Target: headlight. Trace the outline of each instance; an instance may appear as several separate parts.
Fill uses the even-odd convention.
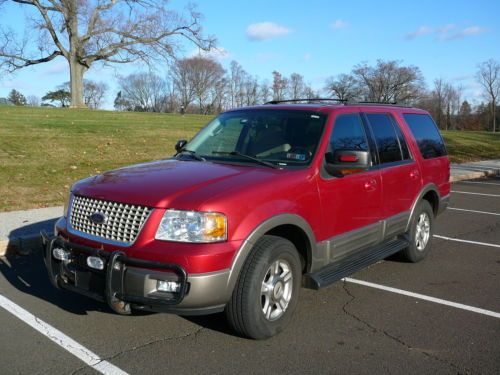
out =
[[[167,210],[164,214],[156,233],[155,239],[168,241],[201,243],[225,241],[227,238],[227,221],[225,215],[220,213],[172,210]]]

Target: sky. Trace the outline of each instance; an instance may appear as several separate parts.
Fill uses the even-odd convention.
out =
[[[287,76],[295,72],[304,76],[306,81],[316,89],[323,89],[326,78],[351,71],[354,65],[363,62],[373,64],[379,59],[400,61],[404,65],[414,65],[420,68],[430,89],[435,79],[442,78],[464,88],[464,97],[476,104],[481,100],[481,89],[474,77],[478,63],[491,59],[500,60],[500,0],[452,1],[445,0],[395,1],[359,1],[313,0],[308,2],[290,1],[260,1],[197,0],[196,5],[204,17],[202,24],[206,33],[217,37],[217,49],[210,54],[227,69],[232,60],[238,61],[248,73],[271,81],[274,69]],[[0,97],[5,97],[13,87],[26,95],[42,96],[70,78],[67,64],[61,56],[54,61],[21,70],[14,74],[0,73]],[[117,90],[116,77],[139,71],[143,68],[138,63],[111,67],[95,66],[87,73],[86,78],[107,83],[110,87],[106,107],[110,109]],[[21,35],[28,25],[26,6],[13,3],[0,7],[0,26],[12,28]],[[182,43],[180,56],[191,56],[197,52],[192,44]],[[181,11],[189,2],[182,0],[171,0],[168,6]],[[166,75],[167,63],[156,66],[159,75]]]

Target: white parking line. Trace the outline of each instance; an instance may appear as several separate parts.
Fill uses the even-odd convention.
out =
[[[64,349],[66,350],[100,373],[108,375],[128,375],[127,373],[107,361],[103,360],[97,355],[60,331],[40,319],[2,295],[0,293],[0,306],[42,334]]]
[[[473,181],[460,181],[456,183],[460,183],[477,184],[492,185],[499,186],[500,188],[500,184],[494,183],[483,182]]]
[[[500,213],[496,213],[483,211],[473,210],[459,208],[449,207],[446,209],[451,210],[462,211],[467,212],[476,213],[492,215],[500,216]]]
[[[452,307],[473,312],[484,315],[490,316],[496,318],[500,318],[500,313],[471,306],[458,303],[433,297],[421,294],[411,292],[400,289],[395,288],[373,283],[361,280],[349,278],[343,278],[344,281],[365,286],[411,297]]]
[[[433,237],[440,239],[446,240],[448,241],[452,241],[466,243],[474,244],[478,245],[485,246],[500,248],[500,245],[488,243],[474,241],[461,239],[449,237],[438,235],[433,235]]]
[[[500,197],[500,195],[496,194],[491,194],[479,193],[471,192],[459,191],[455,191],[451,190],[452,193],[468,194],[473,195],[485,196],[496,197]]]

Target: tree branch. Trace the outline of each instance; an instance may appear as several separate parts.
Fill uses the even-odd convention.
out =
[[[38,8],[34,1],[28,0],[12,0],[13,2],[21,4],[30,5],[34,6]],[[46,6],[42,6],[40,3],[40,7],[46,11],[50,11],[61,12],[61,10],[54,6],[50,7]]]
[[[38,59],[32,59],[24,58],[21,56],[0,52],[0,56],[7,58],[8,60],[3,63],[13,68],[8,71],[13,71],[33,65],[48,62],[59,56],[63,55],[61,51],[54,51],[53,53],[45,57]],[[17,60],[21,63],[16,63]]]
[[[46,28],[49,32],[54,42],[54,43],[64,56],[67,57],[69,56],[68,52],[64,47],[60,41],[55,31],[55,29],[47,13],[47,9],[40,4],[39,0],[32,0],[33,2],[32,4],[38,9],[43,18],[44,19]],[[16,1],[32,1],[30,0],[13,0]]]

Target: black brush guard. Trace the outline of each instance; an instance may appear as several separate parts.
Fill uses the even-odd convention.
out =
[[[111,309],[120,314],[130,314],[130,304],[137,308],[157,311],[161,311],[181,302],[188,291],[187,274],[183,268],[176,264],[163,263],[154,261],[149,261],[127,257],[123,252],[119,251],[110,252],[69,242],[60,236],[49,236],[46,232],[41,232],[42,240],[44,247],[44,259],[51,283],[56,287],[72,291],[102,302],[107,302]],[[173,293],[165,293],[165,298],[132,295],[124,293],[125,274],[128,266],[154,270],[168,271],[177,275],[180,286],[180,291]],[[100,271],[91,269],[81,262],[89,256],[96,256],[104,260],[104,270]],[[70,261],[66,262],[55,259],[52,254],[55,247],[65,249],[70,255]],[[67,275],[72,272],[84,277],[85,287],[80,286],[76,279],[69,280]],[[89,287],[91,278],[99,282],[92,284],[93,288]],[[67,266],[74,266],[73,270],[69,270]]]

